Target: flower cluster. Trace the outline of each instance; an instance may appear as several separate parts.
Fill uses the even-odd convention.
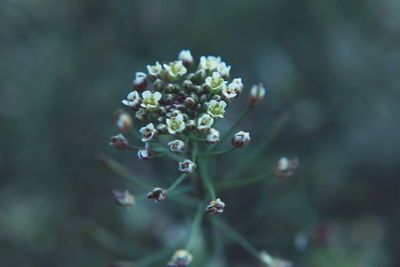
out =
[[[197,66],[189,50],[183,50],[178,54],[178,59],[164,64],[157,62],[153,65],[147,65],[147,73],[141,72],[136,73],[133,83],[134,91],[128,93],[126,99],[122,100],[123,104],[134,110],[137,119],[145,124],[140,130],[141,140],[146,143],[150,143],[156,140],[159,134],[168,134],[173,136],[177,139],[168,145],[172,151],[179,154],[186,145],[178,139],[190,134],[204,137],[209,145],[219,142],[219,132],[212,127],[216,120],[224,117],[226,109],[241,92],[243,88],[243,84],[241,78],[230,79],[231,66],[222,61],[220,57],[210,56],[202,56]],[[121,128],[126,128],[125,121],[120,121]],[[144,153],[139,153],[140,158],[149,158],[140,156]]]

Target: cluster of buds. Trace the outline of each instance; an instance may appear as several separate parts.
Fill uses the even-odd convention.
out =
[[[179,250],[177,251],[176,251],[169,262],[168,261],[167,267],[185,267],[189,266],[193,259],[192,254],[185,250]]]
[[[278,178],[285,178],[291,176],[296,168],[298,167],[298,158],[296,157],[290,159],[286,157],[281,157],[279,160],[277,165],[275,169],[275,173]]]
[[[220,214],[224,212],[225,204],[226,203],[222,202],[220,198],[215,199],[217,200],[212,200],[206,208],[206,212],[209,214]]]
[[[166,199],[168,195],[168,190],[161,188],[157,187],[152,190],[152,191],[148,193],[147,198],[149,199],[153,199],[156,203],[162,201],[166,200]]]
[[[147,65],[147,73],[141,72],[136,73],[133,83],[134,91],[129,93],[122,103],[135,111],[136,118],[146,124],[139,130],[142,136],[141,140],[146,143],[156,140],[158,135],[165,134],[184,137],[190,133],[203,136],[207,144],[214,144],[219,142],[219,132],[212,127],[216,120],[224,117],[226,109],[241,92],[244,87],[241,78],[230,79],[230,73],[231,67],[222,61],[220,57],[210,56],[202,56],[196,67],[195,62],[189,50],[184,50],[179,53],[177,60],[163,64],[157,62],[153,65]],[[176,153],[182,152],[184,146],[178,138],[175,143],[169,144],[170,150]]]
[[[127,191],[123,192],[115,190],[112,190],[112,194],[114,198],[118,205],[128,208],[132,207],[135,203],[135,199],[134,196]]]

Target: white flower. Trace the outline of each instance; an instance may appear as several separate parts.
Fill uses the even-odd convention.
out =
[[[248,132],[240,131],[234,135],[232,139],[232,145],[235,147],[239,148],[244,146],[248,144],[250,141],[251,140],[250,135]]]
[[[222,90],[222,94],[224,97],[224,98],[228,100],[236,97],[237,95],[236,91],[230,87],[229,86],[227,87]]]
[[[185,267],[189,266],[193,259],[192,254],[185,250],[179,250],[175,252],[171,260],[168,262],[167,267]]]
[[[215,70],[220,62],[221,62],[221,58],[220,57],[210,56],[204,57],[206,56],[202,56],[200,59],[200,61],[199,68],[202,69],[206,70],[211,71]]]
[[[221,76],[227,79],[228,77],[229,79],[230,73],[231,66],[227,66],[225,62],[221,62],[217,67],[217,71],[221,74]]]
[[[179,80],[185,73],[186,75],[187,70],[183,64],[184,63],[180,60],[175,61],[171,62],[168,64],[163,64],[164,69],[167,71],[168,75],[168,77],[172,80]]]
[[[135,199],[133,195],[128,192],[130,191],[126,190],[125,192],[121,192],[117,190],[112,190],[112,193],[114,198],[118,204],[124,207],[128,208],[132,207],[135,203]]]
[[[153,199],[156,203],[162,201],[166,200],[166,199],[168,195],[168,190],[161,188],[157,187],[152,190],[152,191],[148,193],[147,197],[150,199]]]
[[[138,158],[144,160],[148,160],[152,158],[153,158],[153,153],[148,143],[146,143],[144,149],[139,149],[137,154]]]
[[[185,123],[183,118],[183,114],[180,113],[176,114],[177,115],[167,119],[166,118],[167,128],[168,126],[168,131],[170,134],[174,134],[179,133],[185,130]]]
[[[133,82],[133,86],[136,90],[141,91],[142,91],[146,88],[147,84],[147,75],[145,73],[141,72],[137,72],[135,75],[135,78]]]
[[[212,200],[206,208],[206,212],[210,214],[219,214],[224,212],[225,204],[226,203],[222,202],[220,198],[215,199],[217,200]]]
[[[156,77],[161,73],[162,69],[162,66],[161,65],[158,61],[154,64],[156,65],[147,65],[147,68],[149,75]]]
[[[132,128],[133,123],[132,118],[128,113],[119,109],[119,110],[113,113],[113,120],[117,128],[120,132],[125,132]]]
[[[213,124],[214,123],[214,119],[208,114],[202,114],[204,115],[200,116],[197,122],[197,129],[200,130],[200,131],[209,129]]]
[[[194,60],[192,55],[190,51],[191,50],[183,50],[179,53],[178,57],[179,61],[180,59],[186,67],[190,67],[193,64]]]
[[[214,144],[219,142],[220,140],[220,135],[219,131],[213,128],[211,128],[208,134],[206,139],[206,143],[210,144]]]
[[[265,96],[266,92],[266,90],[262,84],[261,83],[257,85],[253,85],[250,91],[249,100],[250,104],[254,104],[252,105],[258,104],[262,101]]]
[[[119,134],[111,137],[111,140],[110,145],[111,145],[121,150],[128,149],[130,145],[126,138],[121,134]]]
[[[229,88],[235,91],[237,93],[235,94],[240,94],[243,88],[243,86],[242,79],[240,78],[236,78],[228,85],[228,89]]]
[[[195,163],[188,159],[185,160],[179,163],[179,171],[183,173],[192,173],[196,167]]]
[[[207,113],[211,115],[212,117],[217,118],[222,118],[224,117],[225,109],[227,105],[225,101],[223,101],[211,100],[208,104],[208,108]]]
[[[209,86],[212,93],[217,94],[226,87],[226,83],[228,83],[222,78],[220,73],[218,72],[213,72],[212,76],[210,76],[205,79],[205,83]]]
[[[183,141],[177,139],[168,143],[168,146],[171,152],[180,153],[184,152],[185,148],[185,145]]]
[[[127,99],[122,100],[122,103],[127,106],[128,106],[133,109],[135,109],[139,108],[140,104],[141,104],[142,100],[139,95],[137,91],[132,91],[127,95]]]
[[[148,91],[143,92],[142,95],[143,99],[143,103],[140,105],[144,108],[148,109],[153,110],[157,108],[159,104],[158,102],[161,98],[162,96],[160,92],[151,93],[153,92],[146,90]]]
[[[275,174],[276,174],[278,178],[285,178],[292,175],[294,171],[298,166],[299,162],[297,157],[290,159],[286,157],[281,157],[279,160],[275,170]]]
[[[141,137],[142,142],[144,142],[153,141],[157,133],[157,128],[156,130],[153,124],[154,123],[149,123],[147,126],[140,128],[139,132],[142,134],[142,139]]]

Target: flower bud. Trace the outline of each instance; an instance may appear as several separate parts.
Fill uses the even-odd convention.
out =
[[[136,112],[135,117],[140,121],[146,121],[148,117],[146,113],[145,109],[141,108]]]
[[[176,251],[170,261],[168,262],[167,267],[185,267],[189,266],[193,259],[192,255],[189,252],[185,250],[179,250],[177,251]]]
[[[175,91],[176,87],[175,88],[174,84],[168,83],[170,84],[167,84],[164,90],[166,93],[173,93]]]
[[[248,144],[250,141],[251,140],[250,135],[248,132],[240,131],[234,135],[232,139],[232,145],[235,147],[239,148],[244,146]]]
[[[290,159],[286,157],[281,157],[279,160],[277,165],[275,169],[275,173],[278,178],[285,178],[291,176],[296,168],[298,167],[298,158],[296,157]]]
[[[153,86],[154,91],[161,91],[163,86],[163,81],[159,79],[158,79],[154,81]]]
[[[166,94],[164,97],[164,103],[167,105],[171,105],[173,103],[174,99],[174,95],[170,94]]]
[[[133,195],[128,192],[130,191],[121,192],[116,190],[112,190],[112,194],[117,203],[118,204],[124,207],[128,208],[132,207],[135,203],[135,199]]]
[[[168,190],[157,187],[152,190],[152,191],[148,193],[147,198],[149,199],[153,199],[156,203],[162,201],[163,201],[167,198],[168,194]]]
[[[188,109],[192,109],[196,104],[195,100],[193,98],[189,97],[187,97],[184,102],[184,104]]]
[[[183,88],[187,91],[191,91],[193,87],[193,82],[190,80],[185,80],[183,83]]]
[[[147,85],[147,75],[145,73],[141,72],[137,72],[135,75],[135,78],[133,82],[133,88],[140,92],[144,91],[146,89]]]
[[[220,198],[215,199],[217,200],[212,200],[206,208],[205,211],[209,214],[219,214],[224,212],[225,204],[226,203],[222,202]]]
[[[294,266],[290,262],[279,258],[271,257],[270,254],[264,251],[261,251],[259,254],[259,258],[261,262],[261,266],[264,267],[290,267]]]
[[[186,129],[190,131],[193,131],[196,127],[196,122],[193,120],[187,120],[186,123]]]
[[[119,134],[111,137],[111,140],[110,145],[114,146],[115,147],[120,150],[128,149],[129,147],[129,143],[125,137],[121,134]]]
[[[249,99],[249,103],[252,105],[255,105],[261,103],[266,94],[266,90],[262,84],[261,83],[257,85],[253,85],[250,91]]]
[[[205,70],[201,69],[195,72],[195,74],[194,79],[199,83],[203,83],[205,79],[207,76],[207,74]]]
[[[200,95],[204,93],[205,91],[203,87],[198,85],[194,85],[193,88],[194,93],[197,93],[195,94]]]
[[[202,96],[201,94],[199,101],[200,103],[204,103],[208,100],[207,95],[203,94]]]
[[[214,144],[219,142],[220,140],[220,135],[219,131],[213,128],[210,128],[209,132],[206,139],[206,143],[209,144]]]
[[[189,68],[193,65],[194,61],[193,56],[191,54],[190,50],[183,50],[179,53],[178,58],[178,59],[182,61],[184,66],[187,68]]]
[[[133,124],[131,116],[126,112],[119,109],[113,113],[113,120],[117,128],[120,132],[125,132],[132,128],[132,124]]]
[[[176,139],[168,143],[168,146],[171,152],[177,153],[181,153],[185,151],[185,143],[183,141]]]
[[[219,95],[213,95],[211,99],[214,100],[219,101],[223,98]]]
[[[187,159],[179,163],[179,171],[183,173],[191,173],[195,170],[196,166],[196,164],[191,161],[192,160]]]
[[[153,158],[154,156],[150,146],[149,143],[145,143],[145,148],[143,149],[139,149],[137,153],[138,158],[142,160],[148,160]]]

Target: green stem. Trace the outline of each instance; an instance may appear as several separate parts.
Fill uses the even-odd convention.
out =
[[[235,147],[231,147],[229,148],[224,150],[211,152],[209,153],[204,153],[199,155],[199,157],[207,157],[218,156],[230,153],[231,152],[237,148]]]
[[[250,112],[254,106],[252,105],[248,105],[244,111],[242,113],[237,120],[229,129],[221,138],[220,141],[221,139],[220,143],[223,143],[228,137],[232,135],[232,134],[236,128],[242,121]]]
[[[204,210],[203,203],[202,203],[198,205],[198,208],[192,224],[190,235],[188,241],[186,248],[187,251],[190,251],[192,247],[196,236],[197,236],[200,229],[201,222],[203,218],[204,212]]]
[[[218,187],[218,189],[224,190],[222,189],[228,189],[232,188],[245,186],[260,182],[262,182],[266,180],[266,177],[270,176],[273,177],[273,173],[271,172],[269,172],[265,173],[253,176],[248,178],[236,180],[231,180],[224,182],[221,183]]]
[[[155,188],[153,186],[144,182],[138,177],[137,177],[130,172],[131,171],[110,157],[104,154],[102,154],[98,156],[99,160],[107,167],[111,170],[119,175],[124,178],[134,182],[139,185],[147,189],[151,188]]]
[[[237,231],[227,223],[225,221],[218,219],[220,218],[212,217],[212,222],[228,237],[239,245],[256,258],[259,259],[259,251],[246,239]]]
[[[199,170],[199,175],[203,181],[204,185],[207,189],[209,193],[209,195],[211,199],[216,199],[216,194],[213,186],[207,172],[205,168],[205,164],[202,164],[205,162],[203,162],[200,157],[197,161],[197,166]]]
[[[180,184],[188,175],[189,174],[183,173],[185,174],[181,174],[176,180],[168,189],[169,193],[170,192]]]

